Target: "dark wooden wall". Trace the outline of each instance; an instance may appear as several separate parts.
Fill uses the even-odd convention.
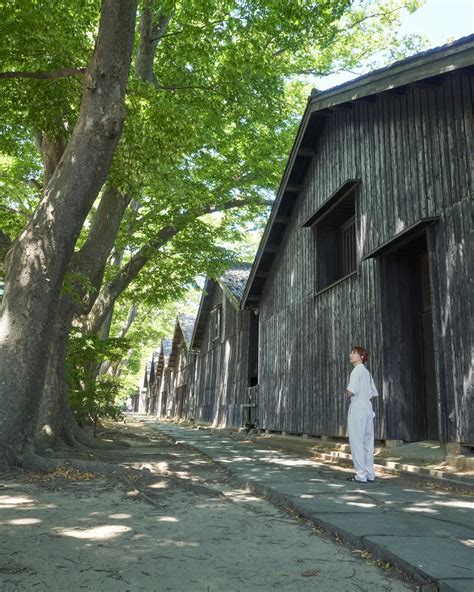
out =
[[[211,342],[209,332],[210,327],[209,320],[209,315],[202,341],[197,363],[197,370],[195,388],[195,421],[221,426],[225,425],[237,427],[242,426],[244,421],[244,411],[243,407],[248,380],[248,353],[249,323],[250,311],[237,311],[225,295],[221,287],[217,285],[214,291],[211,309],[219,303],[222,307],[222,331],[220,339]]]
[[[416,392],[404,387],[403,375],[407,355],[402,338],[399,350],[387,351],[386,332],[397,331],[396,320],[388,315],[381,298],[381,260],[369,259],[360,263],[357,273],[316,295],[315,285],[315,230],[300,227],[346,179],[361,179],[356,195],[356,215],[358,250],[360,258],[422,218],[439,216],[439,223],[428,231],[433,307],[433,321],[442,439],[473,443],[472,376],[473,281],[472,236],[472,147],[474,82],[472,73],[461,71],[445,75],[439,85],[410,86],[400,95],[388,93],[377,96],[373,102],[354,101],[349,108],[336,110],[327,116],[302,192],[295,203],[291,222],[266,284],[260,306],[259,427],[290,432],[343,436],[346,432],[347,402],[344,391],[351,368],[348,362],[350,345],[364,344],[372,354],[370,362],[381,395],[376,405],[376,438],[412,439]]]

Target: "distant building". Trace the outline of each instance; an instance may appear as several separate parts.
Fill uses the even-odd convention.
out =
[[[229,270],[217,281],[208,279],[204,288],[190,348],[198,354],[195,390],[195,410],[194,417],[196,421],[217,425],[242,426],[247,420],[248,387],[257,381],[257,336],[258,325],[256,317],[249,311],[240,311],[240,303],[252,264],[242,263]],[[250,345],[252,341],[254,355],[250,358]]]
[[[178,419],[184,418],[188,416],[192,408],[195,365],[195,358],[190,351],[190,344],[196,317],[188,314],[179,314],[176,322],[171,351],[168,363],[168,367],[171,371],[170,386],[170,393],[168,409],[168,416]]]

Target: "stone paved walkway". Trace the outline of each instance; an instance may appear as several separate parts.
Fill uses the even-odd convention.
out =
[[[393,476],[382,476],[373,484],[359,484],[347,482],[347,470],[261,447],[249,441],[240,442],[202,430],[180,427],[153,419],[144,419],[148,426],[152,427],[182,443],[194,447],[225,467],[235,482],[265,496],[274,502],[294,510],[353,545],[370,550],[378,557],[391,562],[413,575],[423,578],[426,582],[424,590],[474,592],[474,496]]]

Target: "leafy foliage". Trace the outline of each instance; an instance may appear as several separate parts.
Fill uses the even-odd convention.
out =
[[[417,9],[423,0],[220,0],[171,1],[141,0],[141,11],[150,10],[152,18],[170,17],[168,26],[155,41],[152,70],[147,80],[132,69],[126,99],[127,119],[107,182],[132,197],[139,207],[126,210],[113,251],[125,265],[144,248],[148,263],[123,294],[116,313],[119,321],[131,303],[140,303],[142,319],[154,308],[165,311],[191,287],[200,273],[216,277],[235,260],[233,245],[243,239],[244,227],[255,233],[262,227],[268,212],[265,204],[277,188],[313,78],[339,70],[368,69],[420,49],[419,38],[400,39],[398,32],[401,11]],[[19,78],[1,80],[4,116],[0,125],[0,229],[14,240],[43,194],[42,160],[36,145],[40,133],[67,140],[77,120],[82,90],[82,77],[71,76],[48,81]],[[86,66],[94,44],[100,9],[100,0],[52,0],[28,2],[13,0],[0,3],[3,17],[0,30],[4,43],[0,54],[3,70],[38,72]],[[94,385],[85,379],[85,369],[106,359],[114,361],[128,357],[130,368],[135,364],[128,351],[146,345],[136,333],[119,344],[74,334],[70,347],[68,371],[72,388],[72,406],[83,416],[112,412],[111,401],[122,387],[105,379]],[[63,291],[74,297],[74,286],[91,287],[89,280],[81,274],[65,278]],[[180,230],[170,241],[155,245],[161,230],[172,227]],[[135,321],[143,335],[152,335],[151,322]],[[109,264],[104,282],[109,282],[117,273],[117,267]],[[76,246],[81,247],[90,227],[90,217]],[[245,246],[240,250],[249,257],[255,245]]]
[[[69,342],[67,366],[67,377],[69,389],[69,402],[78,422],[81,426],[90,421],[96,424],[99,418],[108,417],[114,419],[120,419],[121,409],[117,402],[119,396],[123,394],[123,381],[119,378],[107,375],[97,377],[90,370],[106,360],[121,360],[128,347],[128,343],[126,339],[117,340],[112,338],[101,340],[95,336],[84,336],[76,331],[71,337]]]

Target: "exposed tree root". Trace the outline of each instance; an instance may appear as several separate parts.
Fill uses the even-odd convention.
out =
[[[73,449],[79,449],[86,450],[90,448],[90,447],[83,444],[79,441],[76,438],[73,431],[70,426],[69,423],[65,422],[67,424],[63,427],[62,434],[62,439],[67,446]]]
[[[41,471],[54,470],[60,468],[73,468],[85,472],[96,473],[100,475],[120,475],[122,472],[126,474],[127,469],[118,465],[96,461],[88,461],[77,459],[61,459],[45,457],[39,455],[33,452],[27,452],[18,461],[18,466],[21,468],[36,471]]]
[[[105,450],[117,448],[127,448],[130,446],[123,442],[108,442],[92,436],[79,426],[68,405],[66,408],[66,416],[64,421],[63,436],[66,442],[72,447],[95,449],[101,449]]]
[[[141,469],[137,469],[121,466],[123,465],[90,460],[82,460],[73,458],[69,459],[47,458],[33,452],[26,452],[18,461],[18,467],[24,469],[35,471],[53,471],[57,469],[70,468],[86,473],[94,473],[98,475],[109,476],[114,476],[127,481],[133,476],[136,479],[144,478],[148,479],[150,475],[150,470],[146,468]]]

